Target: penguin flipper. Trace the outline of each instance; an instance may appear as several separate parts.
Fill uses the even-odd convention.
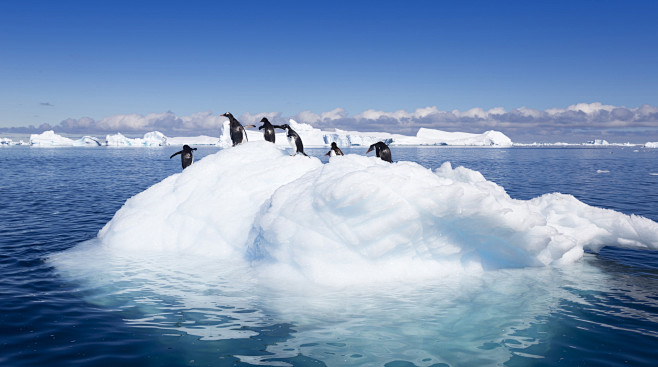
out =
[[[170,159],[179,154],[183,153],[182,149],[181,151],[179,151],[175,153],[170,156]]]

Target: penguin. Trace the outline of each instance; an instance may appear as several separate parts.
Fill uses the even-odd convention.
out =
[[[302,140],[299,136],[288,124],[285,124],[277,127],[287,131],[287,137],[289,142],[295,153],[293,155],[300,153],[308,157],[308,156],[304,151]]]
[[[227,112],[227,113],[220,115],[228,118],[230,122],[230,135],[232,142],[233,146],[247,142],[247,136],[246,132],[244,128],[241,124],[231,113]]]
[[[393,163],[392,162],[392,158],[390,150],[388,146],[384,143],[381,141],[371,145],[366,153],[367,154],[374,149],[375,149],[376,153],[376,156],[380,158],[385,161]]]
[[[331,145],[331,150],[324,155],[327,156],[327,155],[331,157],[336,156],[342,156],[344,155],[340,148],[339,148],[335,142],[332,142]]]
[[[184,145],[182,150],[175,153],[170,156],[170,159],[179,154],[181,154],[181,160],[182,168],[184,169],[192,164],[194,159],[193,156],[192,151],[196,151],[198,149],[196,148],[192,148],[188,145]]]
[[[284,129],[280,126],[276,125],[272,125],[266,117],[263,117],[260,122],[264,123],[263,124],[263,125],[259,127],[259,131],[264,129],[264,137],[266,141],[273,143],[275,143],[275,133],[274,128],[279,128]]]

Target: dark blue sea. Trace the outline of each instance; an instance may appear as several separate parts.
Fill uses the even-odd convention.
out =
[[[133,264],[120,284],[99,280],[91,285],[63,275],[48,258],[94,238],[127,199],[180,170],[180,160],[168,158],[177,148],[37,148],[14,146],[0,149],[0,366],[401,366],[658,366],[658,252],[607,247],[568,266],[533,270],[497,270],[478,278],[441,286],[348,295],[338,291],[322,298],[297,295],[295,299],[280,299],[274,294],[256,296],[231,284],[200,284],[181,273],[155,279],[140,273],[140,264]],[[515,199],[529,199],[548,193],[558,192],[572,195],[589,205],[658,220],[658,150],[635,147],[563,148],[438,148],[393,148],[393,160],[410,160],[434,170],[446,161],[481,172],[487,180],[499,184]],[[195,152],[196,161],[219,150],[208,146]],[[310,154],[325,160],[326,149],[307,149]],[[363,154],[366,148],[350,148],[343,152]]]

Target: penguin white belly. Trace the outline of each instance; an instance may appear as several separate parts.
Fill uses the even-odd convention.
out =
[[[294,136],[287,136],[288,141],[293,150],[294,154],[297,154],[297,147],[296,143],[295,138]]]

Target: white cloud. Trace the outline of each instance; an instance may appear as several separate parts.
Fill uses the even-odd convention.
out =
[[[325,112],[302,111],[293,116],[285,116],[278,112],[245,113],[238,119],[244,124],[257,124],[264,116],[274,123],[286,121],[290,118],[327,130],[334,129],[368,131],[380,131],[413,135],[422,127],[451,131],[474,132],[478,133],[488,130],[499,130],[512,137],[516,134],[522,135],[543,134],[565,135],[578,131],[590,131],[597,134],[607,131],[628,131],[639,128],[658,132],[658,106],[644,105],[637,108],[607,105],[596,102],[574,104],[564,108],[555,108],[543,110],[521,107],[507,111],[500,106],[487,110],[477,107],[462,111],[458,110],[446,111],[440,110],[435,106],[419,108],[413,111],[400,110],[394,111],[380,111],[371,109],[349,116],[343,108],[338,108]],[[65,132],[128,132],[140,133],[157,130],[175,136],[196,134],[217,135],[226,118],[208,111],[178,117],[173,112],[153,113],[145,115],[133,114],[114,115],[96,121],[88,117],[77,119],[68,118],[52,128]],[[657,140],[658,136],[651,138]]]
[[[253,124],[258,125],[259,122],[265,117],[275,125],[278,121],[283,119],[280,112],[269,112],[252,114],[248,112],[240,116],[239,121],[244,124]],[[221,118],[225,120],[227,118]]]

